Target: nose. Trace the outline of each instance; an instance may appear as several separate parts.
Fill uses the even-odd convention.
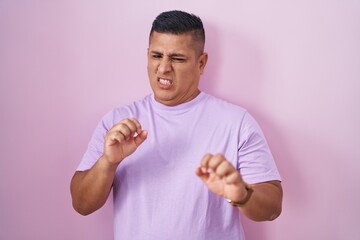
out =
[[[171,71],[172,69],[171,63],[167,58],[163,58],[160,62],[157,71],[158,69],[158,73],[163,74]]]

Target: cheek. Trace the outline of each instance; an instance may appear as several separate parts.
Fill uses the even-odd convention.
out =
[[[147,70],[148,80],[151,82],[153,82],[153,80],[155,77],[155,72],[151,66],[149,65],[147,66]]]
[[[195,69],[193,68],[185,68],[180,71],[179,72],[180,77],[181,75],[181,79],[183,79],[183,81],[189,84],[193,82],[195,78],[197,73]]]
[[[156,63],[150,60],[148,60],[147,65],[147,70],[150,72],[154,72],[156,68]]]
[[[151,63],[149,61],[147,65],[147,69],[149,72],[152,68]]]

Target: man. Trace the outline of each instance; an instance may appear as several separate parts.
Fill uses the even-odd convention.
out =
[[[150,34],[148,53],[148,76],[153,93],[143,99],[125,107],[116,108],[105,116],[96,128],[85,154],[71,182],[71,191],[74,209],[84,215],[90,214],[103,206],[112,188],[114,196],[114,228],[116,240],[125,239],[182,239],[245,239],[239,216],[241,212],[248,217],[256,221],[274,220],[281,213],[282,191],[279,175],[267,144],[260,129],[252,117],[242,108],[221,100],[202,92],[198,88],[200,77],[204,70],[208,56],[204,51],[205,36],[202,22],[197,16],[179,11],[163,12],[154,20]]]

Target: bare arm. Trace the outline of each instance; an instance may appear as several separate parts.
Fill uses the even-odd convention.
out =
[[[105,203],[110,193],[116,169],[116,166],[112,166],[108,164],[104,157],[101,157],[90,170],[84,171],[79,171],[75,172],[71,182],[71,191],[73,206],[75,210],[79,213],[83,215],[87,215],[93,212],[102,207]]]
[[[244,200],[249,193],[246,188],[246,184],[243,180],[239,172],[235,169],[231,163],[226,160],[224,156],[207,154],[201,161],[200,166],[196,169],[196,173],[211,191],[227,199],[229,199],[235,202],[240,202]],[[282,188],[279,181],[271,181],[252,185],[253,191],[248,201],[239,208],[246,216],[255,221],[262,221],[273,220],[280,215],[282,207]]]
[[[109,131],[105,137],[104,144],[104,153],[97,161],[91,169],[82,172],[76,171],[72,179],[70,188],[72,197],[73,206],[76,211],[83,215],[87,215],[102,207],[105,203],[111,190],[116,170],[121,161],[134,152],[137,148],[147,137],[147,132],[142,130],[139,122],[135,119],[125,119],[113,126]]]

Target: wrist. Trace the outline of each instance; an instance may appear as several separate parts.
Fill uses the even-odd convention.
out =
[[[227,199],[228,202],[233,206],[237,207],[241,207],[245,205],[250,199],[254,190],[253,189],[251,185],[246,183],[244,183],[245,185],[246,194],[244,198],[239,201],[234,201],[230,199]]]
[[[100,157],[99,162],[98,160],[100,166],[105,170],[108,171],[116,171],[117,167],[118,167],[119,163],[115,163],[110,160],[109,159],[106,155],[102,155],[102,157]]]

